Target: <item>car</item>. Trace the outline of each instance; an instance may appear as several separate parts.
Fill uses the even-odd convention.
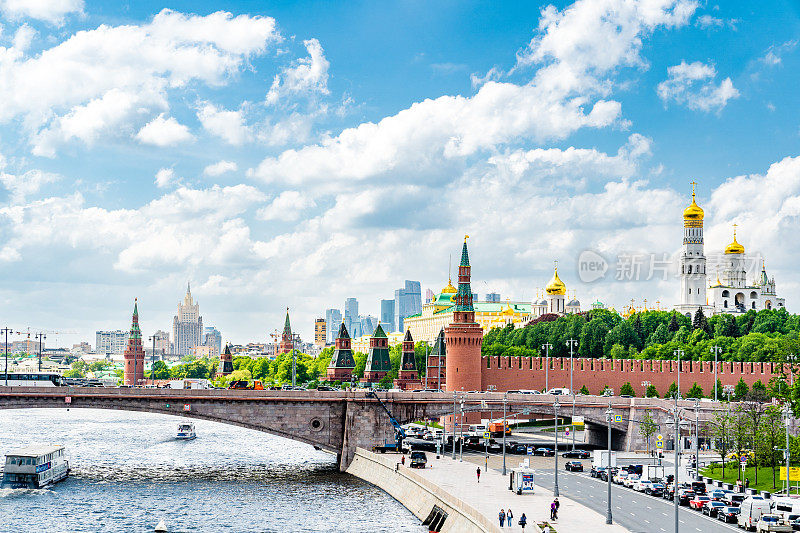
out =
[[[623,481],[622,485],[628,488],[632,488],[634,483],[638,482],[640,478],[637,474],[629,474]]]
[[[507,453],[521,455],[527,455],[527,446],[524,444],[516,442],[508,443],[507,441],[506,448]]]
[[[645,494],[657,497],[662,496],[665,490],[665,486],[661,483],[651,483],[645,490]]]
[[[700,481],[694,481],[690,483],[693,490],[696,494],[700,494],[704,495],[706,494],[707,486],[704,482]]]
[[[589,473],[591,478],[599,478],[601,473],[601,472],[605,470],[605,467],[602,467],[592,466]]]
[[[757,533],[786,533],[792,531],[792,526],[786,522],[781,514],[762,514],[756,525],[756,529]]]
[[[735,507],[739,507],[744,500],[745,500],[747,496],[743,494],[739,493],[731,492],[726,492],[726,493],[722,500],[726,505]]]
[[[534,449],[533,454],[535,456],[554,456],[555,454],[554,449],[545,447],[542,447]]]
[[[689,501],[689,507],[694,510],[701,511],[706,502],[711,501],[709,497],[704,495],[699,495],[695,493],[695,497]]]
[[[722,501],[722,499],[725,495],[725,491],[722,489],[716,489],[709,492],[707,492],[707,494],[712,500],[713,501]]]
[[[726,523],[736,523],[739,512],[739,508],[732,506],[726,506],[719,509],[717,513],[717,519]]]
[[[583,465],[581,462],[577,461],[569,461],[565,463],[565,468],[567,471],[578,472],[583,472],[584,470]]]
[[[425,453],[421,451],[412,451],[410,457],[410,468],[425,468],[427,463],[427,457]]]
[[[701,511],[702,513],[711,517],[715,517],[720,509],[726,507],[724,503],[720,502],[721,501],[710,500],[702,507]]]
[[[634,482],[631,488],[638,492],[646,492],[646,489],[653,484],[651,480],[641,480],[641,479],[635,482]]]
[[[585,450],[569,450],[563,453],[562,452],[562,457],[567,458],[571,458],[586,459],[590,458],[590,453]]]
[[[800,531],[800,518],[796,518],[798,519],[791,520],[790,523],[791,526],[793,531]]]
[[[613,467],[609,469],[604,468],[603,470],[599,472],[598,478],[603,482],[607,482],[610,474],[612,482],[617,472],[617,469]]]
[[[613,483],[621,485],[624,483],[625,478],[627,478],[629,474],[626,472],[622,471],[618,471],[613,475],[612,480]]]
[[[689,505],[690,501],[695,498],[695,494],[691,490],[683,488],[685,489],[678,489],[677,496],[679,500],[679,505]]]

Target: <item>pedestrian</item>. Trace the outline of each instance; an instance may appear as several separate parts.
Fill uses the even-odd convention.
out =
[[[481,470],[479,466],[476,471],[477,477],[477,481],[479,484],[480,480]]]
[[[401,464],[404,465],[405,465],[405,455],[402,455],[401,458]]]
[[[522,514],[519,520],[519,524],[521,527],[523,532],[524,532],[526,524],[527,524],[527,519],[524,512]]]
[[[506,511],[506,522],[508,526],[508,527],[512,527],[513,514],[510,508]]]
[[[553,501],[552,503],[551,501],[550,512],[550,520],[555,520],[556,507],[555,506],[555,501]]]
[[[556,497],[554,501],[555,506],[555,510],[554,519],[557,520],[558,520],[558,512],[560,507],[560,503],[557,497]]]
[[[506,515],[504,510],[502,508],[499,513],[499,517],[500,527],[503,528],[505,523]]]
[[[745,478],[745,488],[749,488],[750,484],[749,478]]]

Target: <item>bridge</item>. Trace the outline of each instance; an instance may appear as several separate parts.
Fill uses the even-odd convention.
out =
[[[341,470],[345,470],[352,460],[356,447],[370,449],[386,440],[393,441],[394,432],[382,407],[364,391],[292,391],[148,389],[144,388],[0,387],[0,409],[57,408],[79,408],[110,409],[175,415],[235,425],[306,443],[336,455]],[[586,443],[606,447],[607,432],[606,411],[610,404],[616,416],[611,424],[613,448],[628,450],[645,447],[636,427],[645,410],[649,410],[660,431],[671,435],[666,423],[676,402],[658,399],[583,396],[577,395],[574,413],[584,416],[586,424]],[[534,395],[468,392],[455,395],[458,404],[462,402],[468,419],[493,410],[495,418],[501,415],[504,403],[509,415],[522,412],[534,415],[554,415],[553,404],[557,397],[561,405],[558,416],[570,416],[572,407],[571,396]],[[403,423],[452,415],[454,406],[454,393],[383,392],[378,394],[397,420]],[[701,421],[709,420],[724,404],[701,401],[699,412]],[[684,400],[679,403],[687,419],[694,420],[694,401]]]

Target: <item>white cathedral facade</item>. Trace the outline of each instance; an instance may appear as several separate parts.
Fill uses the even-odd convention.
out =
[[[701,308],[706,316],[721,313],[741,314],[751,309],[757,310],[779,308],[785,308],[785,299],[777,297],[774,277],[769,279],[762,260],[761,270],[757,277],[748,281],[747,257],[743,246],[737,242],[735,228],[732,242],[725,248],[721,268],[714,283],[708,285],[707,268],[703,237],[704,211],[697,204],[693,187],[692,202],[684,211],[684,235],[680,263],[681,294],[680,303],[674,307],[676,311],[691,317]]]

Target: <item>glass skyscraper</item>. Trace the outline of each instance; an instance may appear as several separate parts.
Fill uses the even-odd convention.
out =
[[[405,280],[404,288],[395,290],[394,309],[394,321],[395,331],[401,332],[404,331],[404,319],[409,316],[420,313],[422,305],[421,298],[421,283],[418,281]]]

